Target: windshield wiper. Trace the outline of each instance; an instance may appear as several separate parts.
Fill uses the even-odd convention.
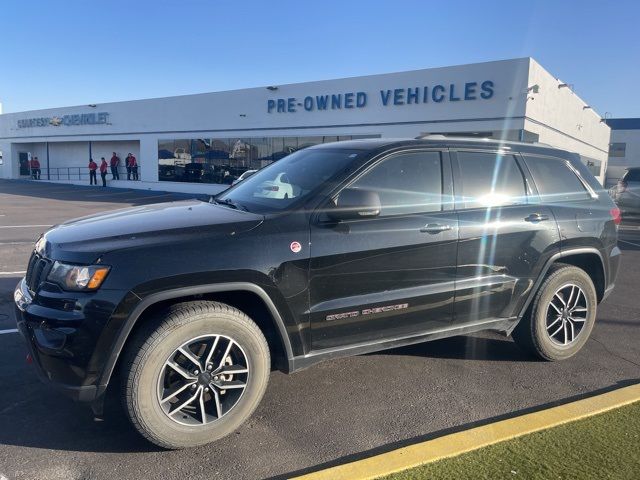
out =
[[[214,197],[212,197],[212,201],[218,204],[227,206],[234,209],[240,209],[248,212],[248,209],[242,205],[239,204],[233,201],[229,198],[221,200]]]

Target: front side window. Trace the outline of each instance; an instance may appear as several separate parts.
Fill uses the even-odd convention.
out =
[[[380,162],[353,183],[350,188],[374,191],[379,195],[381,206],[380,216],[435,212],[441,210],[442,202],[442,169],[440,152],[415,152],[398,154]]]
[[[527,203],[527,191],[525,179],[513,155],[484,152],[472,152],[458,151],[457,156],[460,169],[462,188],[458,187],[457,191],[464,208],[473,208],[520,204]]]
[[[569,166],[566,160],[554,158],[539,157],[530,155],[525,155],[525,161],[533,177],[542,201],[549,203],[553,203],[569,201],[582,200],[590,198],[589,194],[583,183]]]

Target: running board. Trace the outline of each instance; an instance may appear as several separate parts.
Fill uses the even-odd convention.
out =
[[[335,348],[312,351],[306,355],[293,357],[290,362],[290,372],[302,370],[322,361],[332,359],[363,354],[445,338],[473,333],[486,330],[494,330],[507,332],[512,329],[518,317],[508,317],[464,324],[452,327],[429,331],[408,336],[386,339],[374,342],[362,343]]]

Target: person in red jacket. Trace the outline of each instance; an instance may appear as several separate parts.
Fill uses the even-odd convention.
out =
[[[119,180],[119,176],[118,169],[120,163],[120,159],[116,154],[116,152],[113,152],[113,155],[110,160],[110,164],[112,176],[113,181],[114,180]]]
[[[130,165],[130,162],[132,155],[130,152],[125,159],[125,163],[127,175],[127,180],[131,180],[131,177],[132,169]]]
[[[132,179],[135,180],[139,180],[138,173],[138,166],[136,158],[133,154],[130,154],[129,161],[129,165],[131,169]]]
[[[37,156],[32,159],[30,167],[31,169],[32,178],[38,180],[40,179],[41,170],[40,163]]]
[[[107,163],[104,157],[101,157],[101,163],[99,167],[102,181],[102,186],[106,188],[106,178],[108,167]]]
[[[88,167],[89,168],[90,180],[90,185],[97,185],[97,178],[96,171],[98,167],[96,163],[95,163],[93,159],[90,159]]]

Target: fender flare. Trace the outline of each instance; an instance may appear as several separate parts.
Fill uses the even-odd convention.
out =
[[[582,247],[580,248],[574,248],[558,252],[550,257],[545,264],[538,277],[531,289],[524,304],[517,317],[517,321],[512,324],[507,332],[509,336],[516,327],[525,314],[552,264],[564,257],[580,254],[596,254],[600,260],[602,269],[605,276],[605,286],[606,284],[606,280],[607,270],[606,270],[602,254],[596,247]]]
[[[99,382],[98,390],[99,394],[106,390],[118,360],[134,326],[141,315],[146,309],[159,302],[172,299],[202,294],[236,291],[250,292],[258,295],[265,304],[273,317],[286,353],[289,370],[293,367],[293,353],[291,344],[284,321],[272,300],[263,288],[255,284],[246,282],[223,283],[209,284],[171,289],[152,294],[141,300],[133,310],[119,331],[116,340],[102,371]]]

